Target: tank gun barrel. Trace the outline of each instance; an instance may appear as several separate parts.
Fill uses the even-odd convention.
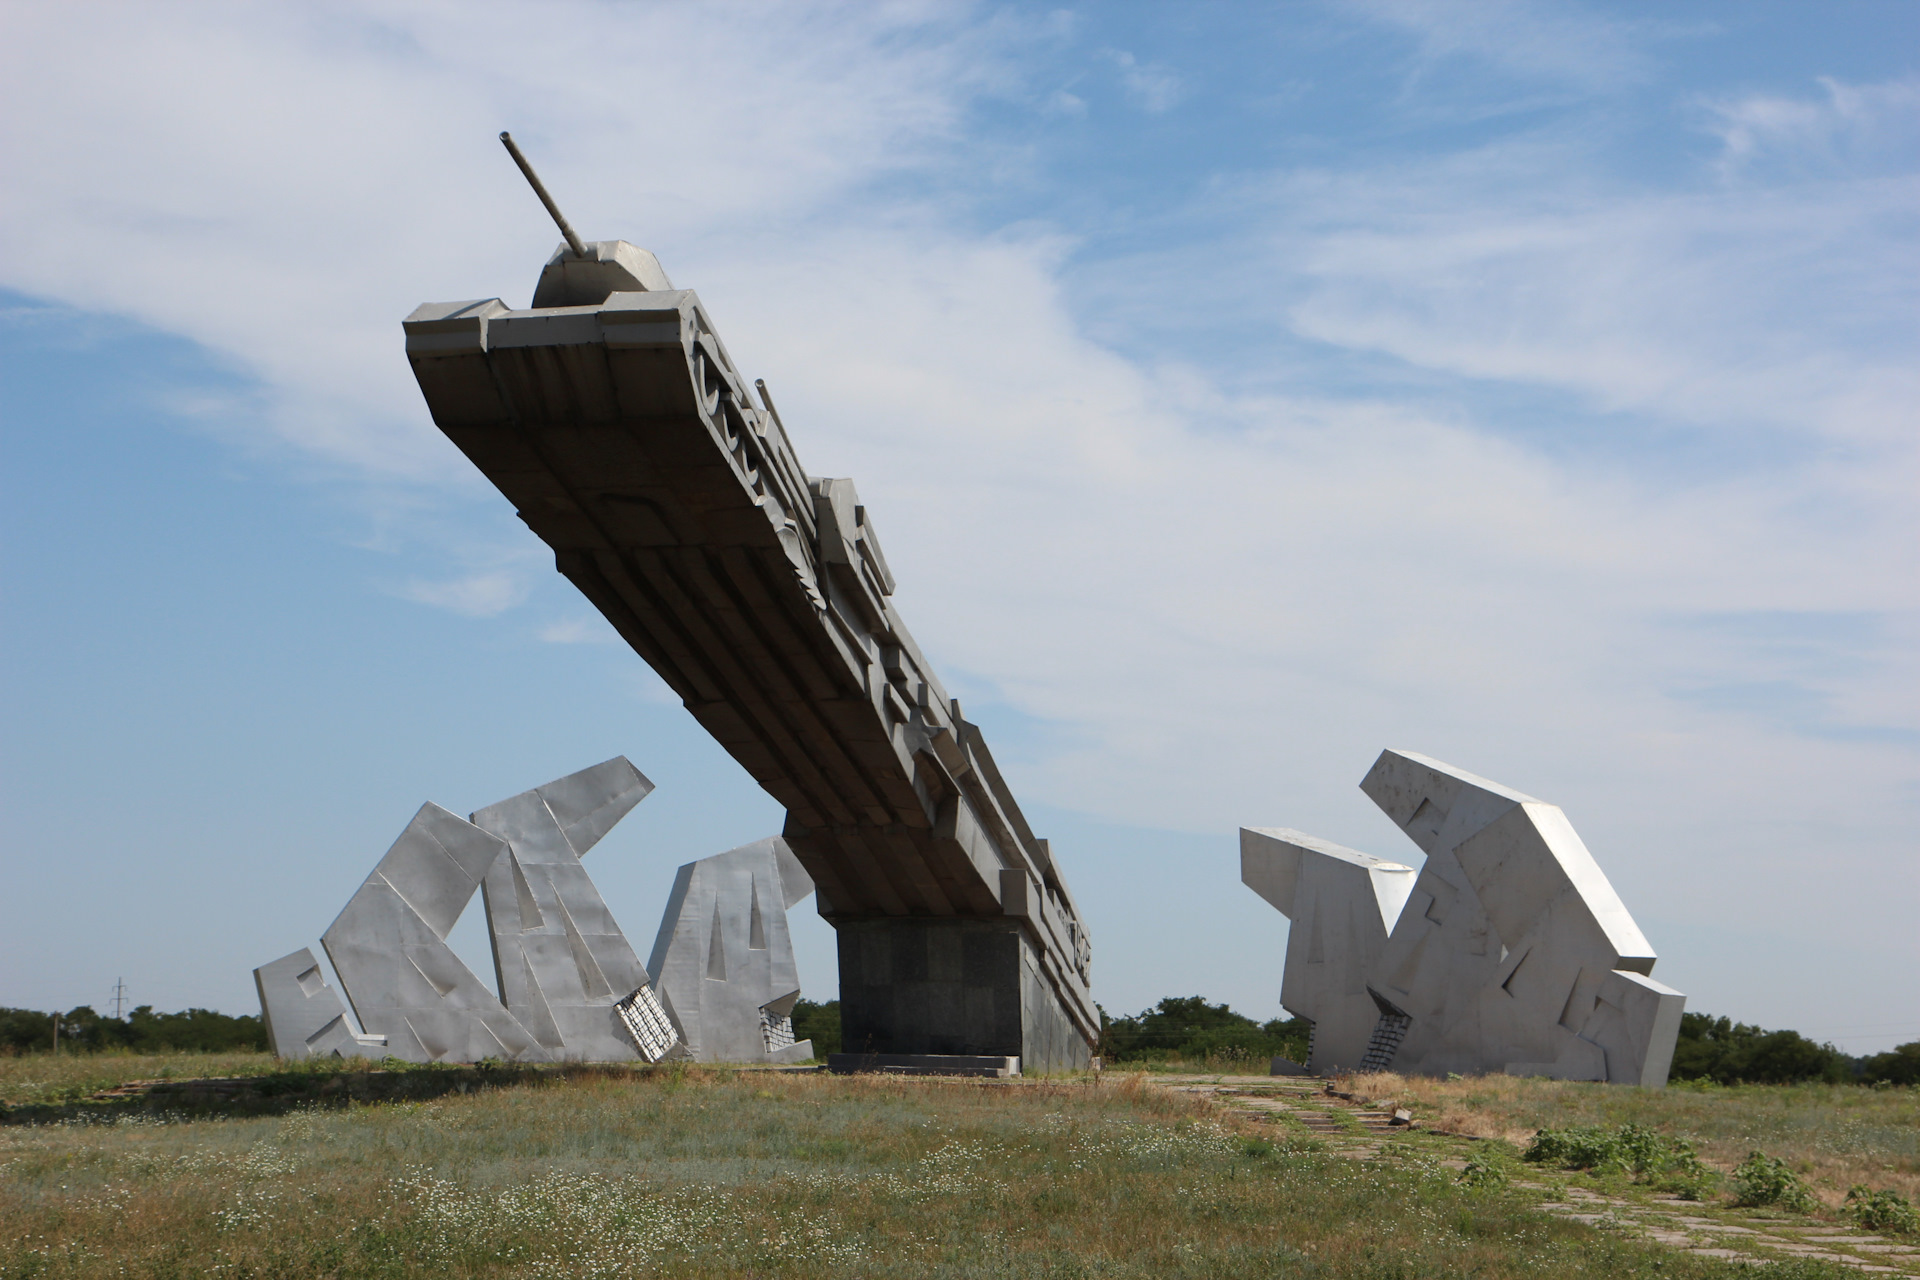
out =
[[[587,257],[585,246],[562,213],[531,165],[507,131],[503,131],[498,135],[501,141],[558,227],[572,252],[578,257]]]

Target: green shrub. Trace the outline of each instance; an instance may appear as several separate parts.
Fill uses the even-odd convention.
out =
[[[1718,1177],[1701,1162],[1690,1144],[1639,1124],[1627,1124],[1614,1129],[1603,1127],[1574,1127],[1539,1130],[1523,1157],[1528,1161],[1602,1173],[1622,1173],[1688,1199],[1702,1199],[1709,1193]]]
[[[1812,1212],[1818,1205],[1806,1185],[1783,1161],[1754,1151],[1733,1171],[1737,1205],[1752,1207],[1773,1205],[1797,1212]]]
[[[1509,1176],[1505,1163],[1483,1144],[1480,1148],[1470,1155],[1458,1179],[1460,1183],[1475,1189],[1497,1189],[1508,1185]]]
[[[1573,1169],[1604,1168],[1617,1162],[1618,1146],[1616,1133],[1603,1127],[1571,1127],[1562,1129],[1543,1128],[1535,1136],[1522,1157],[1529,1162],[1554,1164]]]
[[[1905,1234],[1920,1234],[1920,1214],[1910,1202],[1892,1190],[1873,1191],[1863,1185],[1856,1185],[1849,1190],[1844,1208],[1849,1217],[1858,1225],[1867,1229]]]

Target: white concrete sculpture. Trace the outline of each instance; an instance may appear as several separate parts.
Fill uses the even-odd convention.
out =
[[[359,1035],[348,1026],[345,1007],[336,991],[327,982],[311,950],[304,948],[254,971],[264,1023],[273,1052],[283,1059],[298,1060],[310,1057],[383,1057],[388,1051],[387,1037]]]
[[[1655,953],[1560,808],[1422,756],[1389,750],[1373,766],[1360,787],[1427,855],[1419,872],[1289,830],[1250,828],[1241,832],[1242,880],[1291,920],[1281,1003],[1314,1026],[1309,1067],[1320,1074],[1343,1068],[1424,1074],[1496,1072],[1659,1086],[1667,1079],[1685,997],[1650,978]]]
[[[681,1036],[578,859],[653,788],[625,758],[617,758],[479,811],[470,823],[430,802],[423,807],[321,939],[362,1030],[356,1031],[308,949],[254,971],[273,1050],[282,1057],[388,1055],[411,1061],[645,1059],[655,1062],[674,1050]],[[445,941],[467,905],[484,885],[499,990],[488,990]]]
[[[509,848],[489,869],[482,884],[499,987],[506,1006],[552,1056],[565,1059],[610,1060],[631,1057],[636,1044],[613,1006],[647,984],[647,974],[581,864],[581,856],[653,790],[651,783],[622,756],[473,813],[472,824],[503,839]]]
[[[785,912],[814,890],[815,886],[783,839],[775,837],[681,866],[648,965],[656,987],[676,1017],[690,1056],[701,1061],[754,1062],[798,1062],[813,1057],[811,1041],[794,1041],[790,1014],[801,992]]]
[[[387,1037],[389,1054],[410,1061],[540,1060],[547,1056],[526,1029],[444,941],[495,860],[507,849],[505,842],[429,802],[420,811],[321,939],[365,1032]]]

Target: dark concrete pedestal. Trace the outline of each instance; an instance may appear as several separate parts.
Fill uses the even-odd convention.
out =
[[[927,1055],[1017,1058],[1026,1073],[1087,1068],[1092,1050],[1065,1014],[1041,970],[1035,947],[1018,921],[915,917],[832,919],[837,932],[840,978],[842,1049],[844,1055]]]

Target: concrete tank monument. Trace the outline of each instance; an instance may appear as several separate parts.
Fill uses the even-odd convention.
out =
[[[785,841],[816,887],[818,912],[837,930],[844,1060],[939,1067],[943,1058],[993,1059],[1043,1070],[1087,1065],[1100,1025],[1088,988],[1089,948],[1085,926],[1046,841],[1034,836],[976,728],[948,695],[893,607],[894,576],[852,481],[808,475],[762,382],[753,396],[695,292],[674,288],[652,254],[621,241],[581,242],[503,134],[566,239],[542,269],[530,308],[512,309],[497,298],[423,305],[404,322],[407,355],[435,422],[554,551],[556,564],[755,780],[786,808]]]
[[[1425,1074],[1496,1072],[1661,1086],[1667,1078],[1686,997],[1650,978],[1656,955],[1561,809],[1424,756],[1389,750],[1379,757],[1360,787],[1427,855],[1419,871],[1287,829],[1247,828],[1241,830],[1242,880],[1290,919],[1281,1004],[1313,1025],[1309,1069],[1320,1074],[1343,1068]]]

